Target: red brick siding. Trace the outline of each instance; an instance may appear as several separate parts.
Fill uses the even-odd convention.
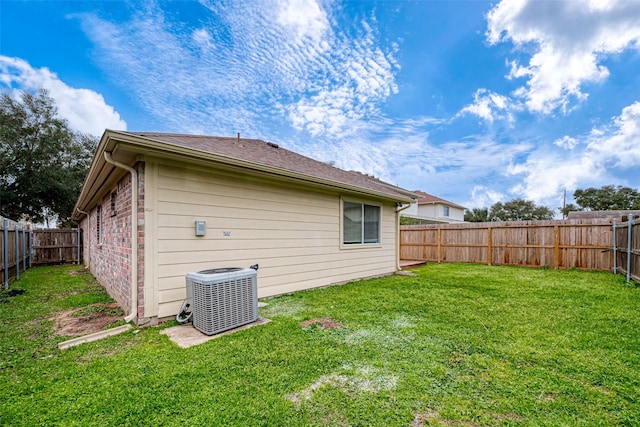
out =
[[[97,235],[97,205],[89,213],[89,219],[84,218],[81,225],[84,229],[84,261],[98,281],[102,284],[110,295],[123,307],[128,314],[131,310],[131,270],[132,260],[131,253],[132,249],[131,196],[131,174],[127,173],[102,199],[101,203],[102,215],[102,243],[98,242]],[[144,252],[144,163],[139,163],[136,167],[139,173],[138,235],[136,248],[138,252],[138,305],[137,309],[138,317],[144,317],[143,306]],[[111,194],[116,191],[115,213],[112,209]]]

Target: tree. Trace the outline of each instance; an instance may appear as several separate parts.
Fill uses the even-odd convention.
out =
[[[569,217],[568,216],[569,212],[582,210],[577,206],[575,205],[570,203],[565,205],[564,208],[559,208],[562,214],[563,214],[563,218]]]
[[[421,219],[403,216],[401,216],[400,219],[400,225],[419,225],[431,223],[430,221]]]
[[[65,119],[57,117],[57,108],[45,89],[41,89],[35,94],[23,91],[16,99],[5,93],[0,96],[0,214],[17,220],[25,216],[32,222],[47,222],[56,216],[61,224],[68,224],[77,197],[97,142],[89,136],[71,131]]]
[[[593,187],[582,189],[578,189],[574,191],[574,198],[578,206],[578,210],[594,211],[607,210],[633,210],[640,209],[640,192],[629,187],[607,185],[598,189]]]
[[[488,208],[473,208],[471,211],[465,210],[464,221],[469,222],[489,222],[489,212]]]
[[[489,214],[489,219],[492,221],[514,221],[537,220],[548,220],[553,219],[554,215],[552,210],[544,206],[536,206],[533,201],[530,201],[522,199],[514,199],[505,203],[499,202],[495,203],[490,209]]]

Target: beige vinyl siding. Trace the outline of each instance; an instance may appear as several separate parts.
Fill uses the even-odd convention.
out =
[[[259,296],[263,297],[363,278],[393,273],[396,267],[395,231],[396,223],[395,206],[382,204],[377,200],[364,201],[382,206],[381,244],[364,247],[341,249],[340,220],[340,207],[342,194],[317,191],[312,187],[297,186],[259,179],[255,177],[179,167],[158,162],[148,166],[147,172],[152,171],[155,182],[145,188],[154,195],[147,194],[147,202],[154,201],[147,209],[147,218],[153,212],[153,234],[150,229],[145,239],[155,238],[156,246],[147,258],[153,259],[156,266],[152,279],[144,282],[157,292],[158,318],[176,314],[185,297],[185,273],[219,267],[245,267],[259,263],[258,280]],[[206,236],[195,237],[195,220],[206,221]]]

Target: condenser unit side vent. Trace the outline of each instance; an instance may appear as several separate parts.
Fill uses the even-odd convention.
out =
[[[204,334],[214,335],[258,320],[257,297],[257,278],[256,271],[252,269],[241,269],[218,269],[223,271],[209,270],[201,272],[187,274],[187,288],[191,287],[191,293],[193,300],[193,326]]]

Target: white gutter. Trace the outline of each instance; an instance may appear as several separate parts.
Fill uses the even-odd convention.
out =
[[[400,212],[409,208],[414,203],[411,203],[406,206],[402,207],[402,205],[396,206],[396,271],[401,271],[400,262]]]
[[[115,166],[126,170],[131,173],[132,182],[131,180],[132,191],[131,202],[132,206],[131,210],[132,232],[131,240],[132,244],[131,253],[131,313],[123,319],[127,322],[130,322],[137,318],[138,304],[138,252],[137,248],[138,236],[138,175],[135,169],[127,165],[118,162],[112,159],[110,153],[105,151],[103,156],[107,162]]]

